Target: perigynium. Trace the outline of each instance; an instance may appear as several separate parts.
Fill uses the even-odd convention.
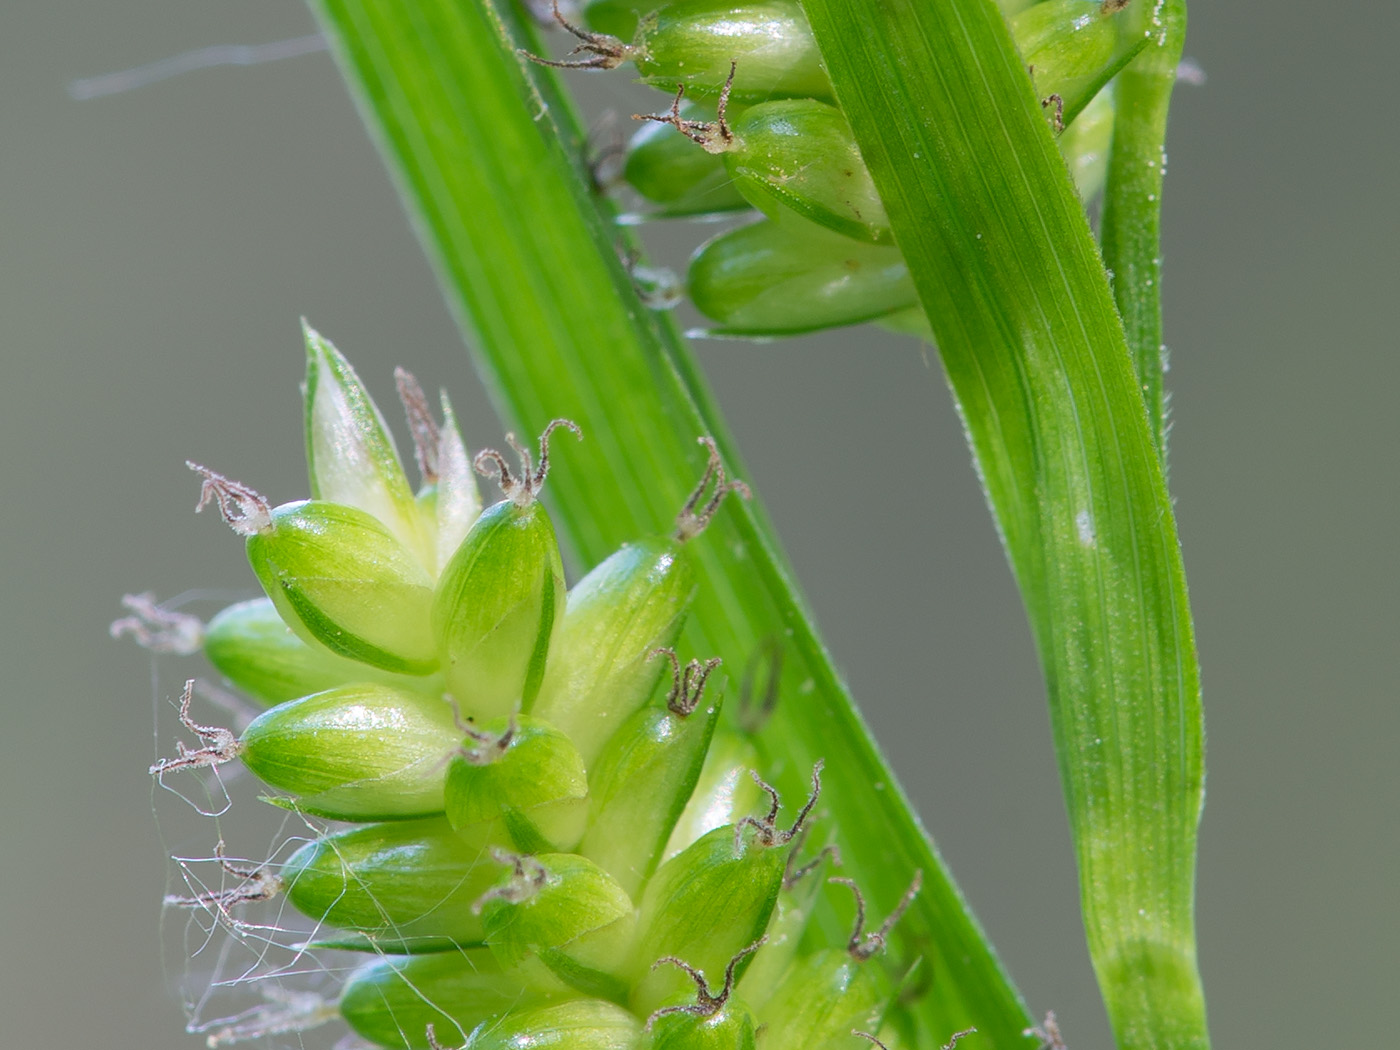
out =
[[[289,903],[316,925],[315,948],[363,953],[335,996],[299,1016],[210,1034],[211,1045],[322,1023],[336,1014],[367,1043],[390,1048],[567,1046],[579,1050],[839,1050],[882,1040],[881,1020],[920,961],[886,953],[888,934],[919,888],[919,872],[896,911],[868,933],[860,887],[828,873],[840,861],[821,810],[821,762],[811,770],[808,796],[784,800],[765,782],[746,729],[721,721],[716,658],[683,661],[674,648],[697,585],[687,554],[730,495],[747,497],[743,482],[728,480],[712,441],[707,470],[673,521],[624,546],[568,588],[542,489],[550,470],[568,470],[567,456],[552,465],[550,436],[579,428],[559,419],[538,440],[538,457],[507,435],[520,463],[493,449],[469,458],[445,396],[439,422],[411,376],[398,376],[423,484],[413,492],[382,418],[350,366],[329,342],[307,328],[306,441],[312,499],[274,506],[253,489],[202,466],[200,509],[212,504],[240,537],[266,598],[230,605],[202,629],[139,598],[129,628],[154,648],[190,653],[197,645],[227,683],[266,709],[240,733],[194,720],[192,681],[180,699],[179,722],[198,743],[150,767],[157,779],[240,761],[286,810],[338,822],[275,864],[234,865],[215,847],[231,886],[169,901],[238,924],[254,909]],[[832,943],[807,922],[821,893],[854,895],[856,922],[847,941]],[[505,497],[482,510],[473,470],[497,481]]]

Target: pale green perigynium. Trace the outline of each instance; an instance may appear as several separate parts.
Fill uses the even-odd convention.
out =
[[[349,829],[323,833],[235,888],[176,901],[226,914],[280,894],[318,926],[313,944],[374,954],[345,981],[339,1012],[359,1035],[386,1048],[548,1046],[648,1050],[754,1046],[755,1032],[812,1003],[800,1041],[825,1050],[863,1046],[851,1028],[875,1032],[911,959],[881,960],[858,928],[845,950],[806,930],[822,866],[795,864],[809,825],[821,819],[819,764],[805,805],[786,807],[758,777],[754,747],[740,730],[715,731],[721,703],[704,695],[717,660],[683,666],[671,648],[696,587],[686,553],[740,482],[727,481],[712,442],[709,468],[669,534],[629,543],[565,594],[557,545],[539,494],[549,466],[544,438],[537,470],[523,449],[518,473],[496,452],[480,453],[474,465],[497,476],[508,498],[476,514],[454,425],[436,428],[411,377],[399,376],[426,484],[413,496],[378,412],[349,366],[326,340],[309,333],[307,447],[320,499],[274,507],[252,490],[203,468],[204,492],[248,543],[249,557],[271,600],[239,604],[219,615],[204,632],[217,669],[269,707],[239,735],[192,721],[187,690],[180,721],[206,745],[151,767],[158,777],[241,759],[291,810],[353,823]],[[663,703],[653,697],[667,664],[673,685]],[[438,541],[454,530],[462,535],[450,553]]]
[[[627,57],[633,61],[643,80],[671,93],[679,82],[695,97],[718,97],[732,65],[739,66],[731,88],[735,102],[754,103],[782,97],[832,97],[830,85],[798,0],[754,0],[740,4],[719,0],[681,0],[663,5],[641,21]]]

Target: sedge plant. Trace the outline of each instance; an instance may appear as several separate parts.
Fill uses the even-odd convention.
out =
[[[228,609],[196,634],[223,677],[270,708],[240,734],[193,720],[187,688],[179,718],[196,738],[152,773],[241,761],[292,811],[350,824],[319,835],[278,866],[228,867],[235,888],[182,902],[228,915],[280,895],[317,924],[320,947],[369,953],[315,1020],[338,1015],[374,1046],[934,1048],[975,1029],[988,1046],[1059,1045],[1053,1024],[1035,1027],[900,793],[859,719],[811,625],[758,500],[734,498],[742,461],[673,323],[648,309],[624,261],[641,257],[617,218],[553,65],[623,66],[675,95],[629,148],[623,177],[663,214],[758,209],[764,216],[701,247],[688,275],[692,300],[726,333],[772,335],[873,319],[936,342],[1025,602],[1043,665],[1080,875],[1086,934],[1116,1037],[1123,1048],[1208,1046],[1193,929],[1194,854],[1202,786],[1200,691],[1182,565],[1166,488],[1157,235],[1167,105],[1186,17],[1178,0],[1054,0],[999,8],[987,0],[767,0],[585,5],[583,25],[557,10],[536,13],[570,33],[574,55],[550,63],[527,11],[487,0],[317,0],[314,4],[505,416],[539,439],[537,466],[524,446],[467,456],[446,401],[440,424],[409,377],[401,382],[424,485],[412,492],[378,413],[346,361],[308,329],[307,443],[312,499],[275,507],[253,490],[201,466],[204,494],[242,536],[267,598]],[[716,659],[744,667],[775,651],[761,709],[738,712],[706,687]],[[552,522],[589,573],[567,587]],[[504,498],[482,511],[472,466],[498,481]],[[1098,243],[1081,201],[1103,187]],[[547,461],[564,428],[586,438]]]

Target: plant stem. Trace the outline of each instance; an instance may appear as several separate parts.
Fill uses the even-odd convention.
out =
[[[1101,228],[1102,251],[1141,387],[1154,442],[1166,463],[1168,414],[1164,388],[1164,357],[1161,294],[1160,213],[1166,163],[1165,138],[1169,104],[1184,41],[1187,12],[1183,0],[1157,0],[1151,5],[1140,3],[1123,12],[1123,35],[1151,35],[1148,47],[1116,79],[1116,114]]]

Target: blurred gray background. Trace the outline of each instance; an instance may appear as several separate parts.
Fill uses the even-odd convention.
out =
[[[161,965],[160,905],[172,841],[164,815],[180,801],[151,791],[154,713],[176,692],[183,665],[167,664],[154,688],[148,656],[106,636],[122,592],[152,589],[164,599],[196,586],[249,593],[241,545],[214,521],[192,516],[196,487],[182,460],[209,461],[281,500],[303,493],[298,413],[299,315],[338,341],[385,400],[396,362],[451,388],[473,447],[500,435],[384,173],[325,54],[248,70],[214,69],[114,98],[71,102],[66,83],[209,44],[266,42],[310,32],[312,19],[296,2],[172,0],[7,2],[0,6],[0,378],[3,702],[0,829],[0,1045],[168,1049],[194,1047]],[[1174,412],[1172,471],[1206,678],[1210,779],[1199,875],[1200,946],[1216,1045],[1305,1049],[1393,1045],[1400,931],[1396,554],[1397,224],[1391,5],[1344,13],[1302,1],[1222,3],[1196,3],[1187,51],[1209,75],[1206,86],[1180,88],[1173,116],[1165,216],[1166,302]],[[1111,1045],[1079,929],[1072,859],[1029,634],[935,361],[860,329],[799,343],[697,346],[839,663],[964,890],[1034,1011],[1057,1010],[1073,1050]],[[667,234],[694,244],[706,231],[682,226]]]

